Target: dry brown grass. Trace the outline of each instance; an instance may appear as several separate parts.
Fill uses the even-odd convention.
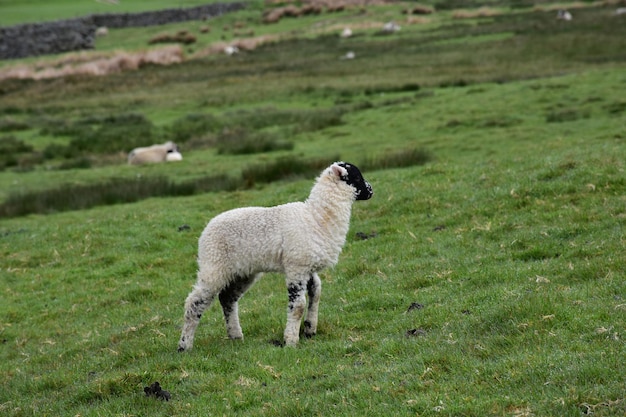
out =
[[[538,5],[532,8],[536,11],[556,11],[561,9],[568,10],[572,10],[591,7],[604,6],[613,6],[617,7],[622,6],[626,6],[626,0],[601,0],[603,1],[587,2],[577,1],[573,2],[553,3],[554,4]]]
[[[105,53],[90,51],[85,51],[66,54],[56,59],[42,59],[32,63],[6,66],[0,69],[0,80],[12,78],[21,79],[47,79],[79,74],[83,75],[100,76],[124,71],[135,70],[146,64],[169,65],[183,62],[186,58],[180,45],[171,45],[133,53],[119,51],[111,53]],[[220,41],[214,43],[191,56],[191,59],[200,58],[223,53],[227,46],[236,47],[241,51],[252,51],[261,45],[279,40],[282,36],[276,35],[264,35],[253,37],[245,37],[228,42]],[[253,34],[252,30],[239,35]]]
[[[455,19],[460,19],[479,18],[496,16],[502,14],[502,12],[498,10],[492,8],[486,7],[482,7],[475,10],[456,10],[452,12],[452,17]]]
[[[276,23],[281,19],[287,17],[297,17],[310,14],[318,14],[324,12],[330,13],[343,11],[347,9],[375,5],[388,4],[398,2],[393,0],[343,0],[339,1],[327,0],[305,0],[300,7],[290,4],[280,7],[272,7],[276,4],[292,3],[295,1],[282,1],[278,2],[274,0],[268,0],[265,4],[271,7],[264,13],[263,20],[264,23]]]
[[[151,38],[148,43],[150,44],[163,43],[181,43],[186,45],[188,44],[195,43],[197,39],[194,35],[187,31],[183,30],[176,33],[175,34],[165,33],[158,34]]]
[[[45,59],[29,64],[22,64],[4,67],[0,71],[0,80],[9,78],[28,79],[41,79],[56,78],[71,75],[88,75],[99,76],[131,70],[135,70],[146,64],[169,65],[182,62],[184,58],[182,47],[174,45],[131,53],[119,51],[111,53],[85,52],[71,53],[54,60]]]
[[[542,5],[537,5],[533,7],[533,11],[556,11],[562,9],[566,10],[569,9],[574,9],[586,7],[590,4],[589,3],[575,2],[571,2],[569,3],[565,2],[561,3]]]
[[[419,5],[415,5],[403,10],[402,13],[412,15],[410,14],[417,15],[426,15],[431,14],[435,12],[434,8],[430,6]]]
[[[224,53],[225,48],[229,46],[238,48],[241,51],[251,51],[264,44],[278,41],[281,37],[278,35],[263,35],[259,36],[246,38],[236,39],[229,42],[222,41],[213,43],[208,47],[197,52],[191,57],[192,59],[205,57],[211,55],[220,54]]]

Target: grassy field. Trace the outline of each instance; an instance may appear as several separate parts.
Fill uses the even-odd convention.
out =
[[[570,22],[556,21],[552,2],[501,2],[456,2],[411,25],[401,11],[407,4],[392,4],[261,24],[261,2],[245,11],[204,23],[213,28],[199,44],[188,46],[186,62],[171,66],[149,66],[103,77],[71,76],[46,80],[0,80],[0,414],[10,416],[194,416],[198,415],[338,416],[623,416],[626,412],[626,145],[626,25],[624,16],[614,16],[615,2],[577,4]],[[240,302],[244,342],[227,340],[220,307],[214,306],[203,316],[192,352],[177,354],[184,300],[195,280],[197,240],[206,222],[221,211],[247,205],[267,206],[306,198],[319,167],[340,158],[358,164],[376,192],[372,200],[355,203],[350,232],[338,265],[322,274],[323,288],[318,334],[293,349],[276,347],[285,326],[287,297],[282,276],[267,274]],[[125,153],[135,145],[173,139],[181,145],[184,162],[142,167],[126,166]],[[275,41],[236,55],[193,55],[214,42],[232,39],[235,22],[245,22],[245,30],[280,36]],[[156,32],[197,31],[201,22],[115,31],[99,42],[97,52],[115,50],[115,39],[127,39],[126,50],[141,50]],[[143,389],[157,380],[172,396],[168,403],[144,395]],[[403,26],[399,33],[382,36],[378,29],[392,18]],[[460,9],[467,15],[483,5],[491,6],[489,16],[458,18]],[[337,35],[344,26],[359,28],[351,39]],[[46,18],[66,17],[63,1]],[[3,2],[0,9],[18,10],[24,2]],[[340,59],[354,50],[355,60]]]

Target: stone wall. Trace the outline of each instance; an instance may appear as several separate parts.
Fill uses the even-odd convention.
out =
[[[191,8],[177,9],[169,9],[138,13],[108,14],[93,15],[90,17],[95,25],[99,27],[118,28],[151,26],[179,22],[204,19],[243,9],[247,3],[241,2],[234,2],[232,3],[222,3],[210,4]]]
[[[0,59],[11,59],[89,49],[94,48],[95,32],[98,27],[116,28],[150,26],[179,22],[204,19],[239,10],[247,5],[243,2],[213,4],[181,9],[170,9],[139,13],[105,14],[92,15],[81,18],[33,24],[26,24],[9,27],[0,27]]]

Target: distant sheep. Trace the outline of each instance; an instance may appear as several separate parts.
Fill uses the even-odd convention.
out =
[[[350,60],[355,58],[356,56],[354,52],[352,51],[350,51],[345,54],[345,55],[341,57],[341,59]]]
[[[96,37],[103,37],[108,35],[109,33],[108,28],[106,27],[98,27],[95,33]]]
[[[176,144],[170,141],[167,142],[159,145],[154,145],[147,147],[134,148],[128,155],[128,163],[132,165],[139,165],[151,163],[157,163],[161,162],[182,160],[182,156],[179,152]],[[168,159],[168,154],[174,154],[169,157],[172,159]],[[174,155],[178,153],[179,156]]]
[[[192,349],[195,331],[203,314],[217,295],[222,307],[228,335],[232,339],[242,339],[243,335],[239,320],[238,301],[243,295],[264,272],[280,272],[285,274],[288,293],[288,311],[284,339],[286,346],[296,346],[308,296],[308,308],[304,325],[304,333],[307,338],[316,334],[321,283],[318,272],[336,264],[348,231],[352,204],[356,200],[367,200],[373,196],[372,189],[357,167],[348,163],[337,162],[324,170],[317,179],[306,201],[290,203],[268,208],[256,207],[239,208],[222,213],[211,220],[200,236],[198,259],[199,270],[196,284],[186,299],[183,330],[178,345],[178,352]]]
[[[349,28],[344,28],[340,35],[343,38],[348,38],[352,36],[353,34],[352,30]]]
[[[558,10],[556,18],[559,20],[571,21],[572,19],[572,15],[569,11],[560,9],[562,10]]]
[[[394,33],[400,31],[401,29],[400,25],[392,21],[391,21],[384,24],[383,27],[382,31],[385,33]]]

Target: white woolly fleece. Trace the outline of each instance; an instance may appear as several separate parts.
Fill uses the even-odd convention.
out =
[[[243,339],[243,333],[239,322],[238,300],[264,272],[281,272],[285,274],[289,300],[284,339],[286,345],[295,347],[299,339],[299,330],[306,308],[305,335],[310,336],[316,334],[321,285],[317,271],[336,265],[348,231],[352,204],[357,199],[369,199],[372,195],[371,185],[364,180],[356,166],[344,163],[335,163],[323,171],[316,181],[306,201],[290,203],[268,208],[258,207],[239,208],[220,214],[210,221],[199,238],[198,271],[197,282],[185,301],[185,319],[178,347],[179,352],[192,349],[195,332],[202,314],[213,303],[214,297],[218,297],[223,310],[228,334],[231,339]]]
[[[166,161],[168,152],[177,150],[177,146],[173,142],[169,141],[163,144],[153,145],[146,147],[141,147],[133,149],[128,156],[128,163],[132,165],[138,165],[148,163],[157,163]]]
[[[221,214],[212,219],[203,232],[199,240],[199,255],[198,260],[202,276],[208,279],[221,281],[218,285],[226,285],[229,280],[236,276],[248,276],[261,272],[280,272],[298,276],[336,265],[348,231],[352,204],[354,200],[354,189],[340,179],[329,166],[318,178],[306,202],[295,202],[268,208],[256,207],[239,208]]]

